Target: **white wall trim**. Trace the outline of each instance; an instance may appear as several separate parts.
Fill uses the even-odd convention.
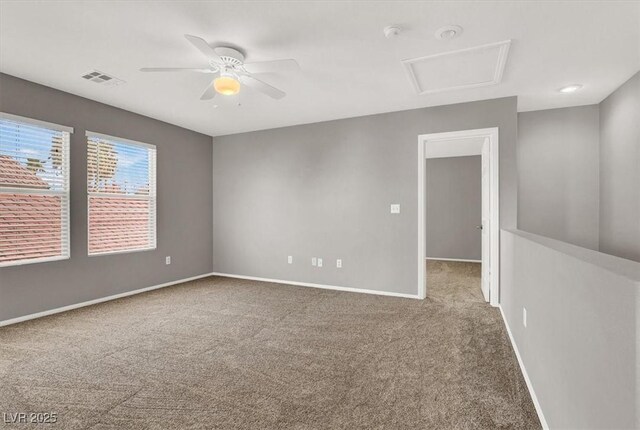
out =
[[[430,159],[457,157],[471,156],[478,155],[482,155],[482,150],[486,137],[482,136],[477,137],[453,139],[449,141],[445,140],[438,140],[431,142],[425,149],[425,158]]]
[[[425,257],[426,260],[450,261],[458,262],[462,262],[481,263],[482,261],[483,260],[468,259],[448,258],[429,257]]]
[[[426,299],[426,266],[425,262],[426,252],[426,162],[426,143],[423,141],[422,136],[418,136],[418,230],[418,286],[417,293],[420,299]]]
[[[212,273],[207,273],[199,275],[169,282],[157,285],[134,290],[100,298],[66,306],[44,311],[6,320],[0,322],[0,327],[18,323],[46,316],[64,312],[75,309],[113,300],[154,290],[207,277],[212,276]]]
[[[340,291],[387,296],[416,299],[421,298],[417,295],[411,294],[390,292],[377,290],[363,289],[358,288],[337,286],[304,282],[291,281],[267,278],[240,275],[215,272],[211,276],[217,276],[241,279],[290,285]]]
[[[548,430],[549,427],[545,418],[540,404],[536,395],[531,381],[529,377],[516,344],[508,323],[503,310],[501,306],[498,306],[503,320],[512,346],[529,392],[533,402],[536,411],[540,421],[543,429]]]

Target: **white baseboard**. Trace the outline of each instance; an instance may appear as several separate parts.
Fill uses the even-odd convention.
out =
[[[186,282],[212,276],[212,272],[204,274],[165,283],[140,289],[125,292],[88,301],[40,312],[2,321],[0,321],[0,327],[18,323],[29,320],[67,311],[96,304],[121,298],[146,292]]]
[[[542,426],[544,430],[549,430],[549,427],[547,423],[542,410],[539,402],[534,390],[532,384],[525,367],[511,331],[503,310],[501,306],[498,306],[501,314],[510,339],[510,341],[515,352],[519,366],[521,370],[538,416]]]
[[[411,294],[399,293],[375,290],[364,289],[349,287],[336,286],[303,282],[291,281],[240,275],[214,272],[210,275],[225,277],[250,280],[265,282],[277,283],[281,284],[299,286],[341,291],[377,295],[398,297],[415,299],[419,299],[418,294]]]
[[[480,263],[483,261],[479,260],[466,259],[446,258],[439,258],[427,257],[424,259],[429,260],[433,260],[448,261],[461,262],[465,262]]]

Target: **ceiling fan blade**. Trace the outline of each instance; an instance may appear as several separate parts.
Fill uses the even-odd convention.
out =
[[[287,95],[286,93],[262,81],[257,79],[249,74],[241,74],[239,77],[240,81],[246,85],[267,95],[275,99],[280,99]]]
[[[206,89],[200,98],[200,100],[210,100],[214,98],[216,94],[216,91],[214,87],[214,81],[212,80],[208,85]]]
[[[140,71],[143,72],[187,72],[208,73],[216,73],[216,71],[211,69],[201,68],[180,68],[158,67],[154,67],[150,68],[141,68]]]
[[[285,60],[263,61],[262,62],[246,63],[244,64],[244,68],[250,73],[284,72],[295,71],[299,70],[300,67],[296,61],[292,59],[283,59]]]
[[[185,38],[197,49],[210,60],[212,60],[217,63],[223,63],[223,61],[220,57],[208,43],[203,39],[199,37],[185,34]]]

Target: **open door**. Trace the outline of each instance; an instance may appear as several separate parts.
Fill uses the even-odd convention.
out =
[[[482,239],[481,252],[482,263],[481,266],[481,287],[484,298],[488,303],[490,300],[490,289],[491,249],[491,215],[490,210],[491,202],[490,195],[491,191],[490,182],[490,143],[487,137],[482,145],[481,194],[482,192],[481,215],[481,224],[480,226]]]
[[[475,155],[481,155],[481,215],[478,227],[481,238],[481,288],[484,299],[493,306],[498,306],[500,296],[499,263],[500,227],[499,212],[499,129],[496,127],[490,128],[425,134],[418,136],[418,254],[418,298],[425,298],[428,285],[425,261],[427,240],[425,200],[426,180],[426,165],[425,158],[432,158]]]

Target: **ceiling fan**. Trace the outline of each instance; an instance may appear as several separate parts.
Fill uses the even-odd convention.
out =
[[[261,92],[275,99],[282,99],[287,93],[256,78],[253,74],[298,70],[299,66],[295,60],[291,59],[248,63],[244,63],[244,54],[232,47],[220,47],[212,48],[204,39],[190,35],[185,35],[186,39],[208,59],[209,68],[140,68],[141,72],[190,72],[210,74],[215,76],[200,98],[202,100],[208,100],[214,98],[217,93],[224,95],[235,95],[240,91],[242,84]]]

